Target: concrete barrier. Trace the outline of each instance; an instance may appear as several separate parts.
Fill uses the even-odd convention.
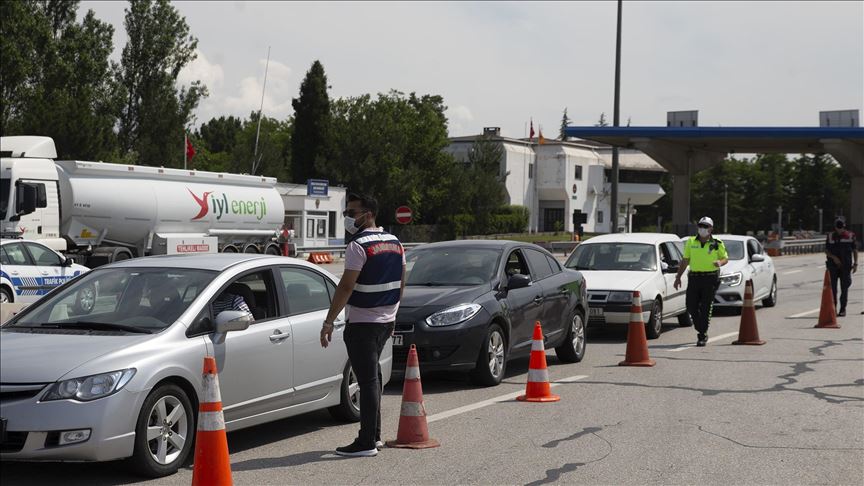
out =
[[[0,305],[0,324],[2,324],[19,312],[28,306],[30,304],[16,303],[8,303]]]

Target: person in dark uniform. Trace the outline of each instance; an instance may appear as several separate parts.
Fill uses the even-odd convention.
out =
[[[835,308],[837,307],[838,294],[837,290],[838,279],[840,286],[839,307],[838,316],[845,316],[848,299],[848,290],[852,282],[852,274],[857,271],[858,259],[855,234],[845,229],[845,221],[839,218],[835,223],[835,230],[828,234],[826,241],[826,253],[827,257],[826,266],[829,272]]]
[[[681,277],[686,269],[690,266],[689,280],[686,293],[686,306],[697,331],[697,346],[701,347],[707,344],[707,333],[712,312],[715,293],[719,286],[719,278],[720,268],[728,262],[728,256],[724,243],[712,236],[713,226],[713,220],[707,216],[700,219],[698,226],[698,235],[690,238],[684,244],[684,257],[678,271],[673,285],[676,290],[681,287]]]

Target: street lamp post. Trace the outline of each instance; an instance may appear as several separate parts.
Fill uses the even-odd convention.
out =
[[[728,184],[724,184],[724,233],[728,234]]]
[[[782,240],[783,235],[782,234],[782,215],[783,211],[782,206],[778,206],[777,210],[776,210],[778,214],[778,233],[781,240]]]
[[[823,210],[822,208],[818,208],[819,220],[818,233],[822,233],[823,231]]]
[[[613,127],[619,127],[620,86],[620,68],[621,46],[622,6],[622,0],[618,0],[617,9],[617,23],[616,46],[613,117]],[[619,152],[617,146],[613,146],[612,151],[611,211],[612,233],[618,233],[618,197],[619,175]]]

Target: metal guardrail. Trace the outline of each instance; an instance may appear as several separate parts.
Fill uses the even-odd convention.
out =
[[[792,255],[816,253],[824,253],[825,249],[825,238],[818,238],[820,239],[796,240],[784,240],[780,241],[778,247],[781,255]]]

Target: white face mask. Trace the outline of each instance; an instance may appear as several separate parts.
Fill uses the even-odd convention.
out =
[[[710,232],[710,229],[706,228],[698,228],[698,232],[699,236],[704,238],[709,236]]]
[[[347,216],[344,219],[345,230],[350,234],[354,234],[359,230],[357,229],[360,229],[355,226],[356,219],[351,217]]]

